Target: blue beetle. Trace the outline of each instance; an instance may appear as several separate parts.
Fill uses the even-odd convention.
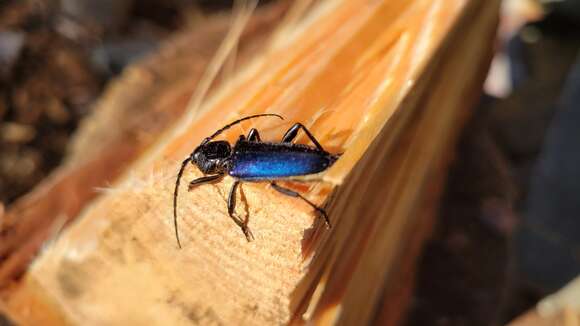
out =
[[[178,245],[181,249],[177,224],[177,200],[180,181],[184,170],[188,163],[192,163],[205,175],[190,182],[188,188],[189,192],[196,186],[217,181],[228,175],[235,179],[228,198],[228,214],[232,219],[242,230],[249,242],[253,237],[245,222],[234,215],[236,200],[235,196],[236,190],[241,182],[269,182],[276,191],[288,196],[300,198],[311,206],[323,216],[328,227],[330,227],[328,216],[324,209],[320,208],[297,192],[279,185],[273,180],[309,175],[321,172],[327,169],[339,158],[340,154],[332,154],[324,150],[320,144],[306,127],[300,123],[294,124],[285,134],[280,142],[263,142],[257,130],[253,127],[246,137],[241,135],[233,147],[226,141],[211,141],[224,131],[241,122],[249,119],[268,116],[277,117],[283,120],[282,116],[275,114],[260,114],[249,116],[233,121],[203,140],[199,146],[183,161],[177,176],[174,193],[173,209],[175,234]],[[292,143],[300,129],[304,131],[315,146],[310,146]]]

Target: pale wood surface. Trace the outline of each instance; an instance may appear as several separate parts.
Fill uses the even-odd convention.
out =
[[[75,217],[85,205],[100,194],[100,187],[109,187],[122,174],[139,155],[154,143],[166,129],[176,122],[182,114],[205,69],[228,30],[232,19],[226,15],[209,18],[200,28],[184,31],[167,41],[160,53],[142,60],[128,69],[108,86],[104,96],[95,104],[94,114],[84,121],[75,135],[70,153],[63,164],[30,193],[20,199],[9,208],[0,223],[0,289],[5,289],[21,276],[32,258],[37,254],[43,243]],[[262,8],[255,12],[241,36],[236,58],[239,65],[245,65],[265,43],[288,6],[282,2],[273,6]],[[214,83],[220,84],[222,77]]]

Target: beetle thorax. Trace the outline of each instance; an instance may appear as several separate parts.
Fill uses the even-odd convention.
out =
[[[215,174],[227,172],[227,169],[231,154],[231,145],[226,141],[214,141],[199,145],[191,155],[191,161],[205,174]]]

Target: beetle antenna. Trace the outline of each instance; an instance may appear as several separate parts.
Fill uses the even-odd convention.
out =
[[[201,145],[203,145],[207,143],[214,138],[220,134],[224,131],[237,124],[243,121],[259,117],[270,116],[278,117],[282,120],[285,120],[284,119],[281,115],[275,114],[256,114],[258,115],[253,115],[242,118],[232,122],[226,125],[220,129],[218,130],[212,135],[204,139]]]
[[[175,234],[177,242],[178,245],[180,249],[182,248],[180,242],[178,230],[177,219],[177,200],[179,187],[181,178],[184,170],[187,164],[191,161],[191,157],[189,157],[183,161],[180,169],[177,175],[177,176],[174,193],[173,209]]]

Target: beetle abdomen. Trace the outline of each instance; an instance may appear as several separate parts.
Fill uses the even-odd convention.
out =
[[[313,150],[301,145],[280,146],[275,149],[269,144],[264,144],[264,149],[245,142],[245,144],[237,144],[238,149],[242,149],[235,151],[231,161],[232,165],[229,174],[234,177],[246,180],[258,180],[273,179],[313,174],[321,172],[328,168],[336,160],[336,156],[328,153]],[[238,145],[243,145],[243,149],[239,148]]]

